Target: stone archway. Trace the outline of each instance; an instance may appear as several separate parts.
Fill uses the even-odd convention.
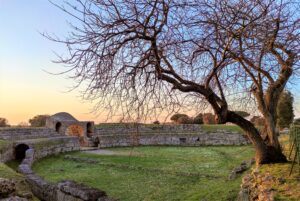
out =
[[[55,126],[56,133],[57,131],[59,133],[61,129],[62,124],[60,123],[62,122],[57,122]]]
[[[16,146],[15,149],[15,159],[18,160],[23,160],[25,157],[26,152],[29,148],[29,146],[25,144],[20,144]]]
[[[91,122],[88,122],[86,125],[86,132],[87,130],[86,134],[87,132],[87,137],[92,137],[93,133],[93,126]]]
[[[84,135],[84,130],[82,126],[75,124],[71,124],[73,125],[68,126],[66,130],[65,134],[69,136],[74,136],[79,137],[80,144],[83,145],[85,144]]]

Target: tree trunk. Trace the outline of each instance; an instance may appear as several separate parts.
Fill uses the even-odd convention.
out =
[[[251,122],[247,120],[233,112],[229,111],[231,112],[228,112],[228,122],[234,123],[235,124],[241,127],[245,132],[255,148],[256,152],[255,158],[256,160],[256,164],[258,165],[262,164],[275,163],[286,162],[287,160],[280,147],[279,142],[277,146],[277,144],[266,144],[260,135],[259,132]],[[272,136],[277,139],[278,142],[277,136]]]
[[[264,140],[267,145],[274,147],[277,149],[281,149],[280,144],[278,138],[278,133],[276,129],[276,123],[274,119],[275,118],[271,116],[273,115],[269,115],[265,117],[265,123],[263,133],[264,131],[265,138]]]

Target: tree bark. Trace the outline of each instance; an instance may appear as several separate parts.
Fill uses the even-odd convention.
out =
[[[251,122],[231,111],[229,111],[228,114],[228,122],[234,123],[235,124],[239,126],[243,129],[255,148],[256,152],[255,158],[256,160],[256,164],[259,165],[263,164],[274,163],[287,162],[286,156],[282,153],[282,151],[278,141],[278,146],[275,142],[275,144],[266,144],[262,138],[259,132]],[[277,139],[277,135],[273,137]]]

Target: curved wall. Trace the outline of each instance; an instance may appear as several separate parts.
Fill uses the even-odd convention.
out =
[[[100,128],[95,128],[95,133],[93,137],[95,143],[101,148],[110,147],[114,147],[146,145],[164,145],[187,146],[219,145],[242,145],[249,144],[250,142],[245,135],[237,132],[222,130],[218,130],[211,132],[204,130],[201,125],[160,125],[158,126],[142,126],[137,128],[131,127],[122,127]]]

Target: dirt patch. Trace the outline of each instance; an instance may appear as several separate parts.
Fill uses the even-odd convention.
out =
[[[142,154],[137,152],[131,151],[117,151],[105,149],[100,149],[96,150],[87,150],[82,152],[87,153],[88,153],[100,155],[111,155],[128,156],[141,156]]]

